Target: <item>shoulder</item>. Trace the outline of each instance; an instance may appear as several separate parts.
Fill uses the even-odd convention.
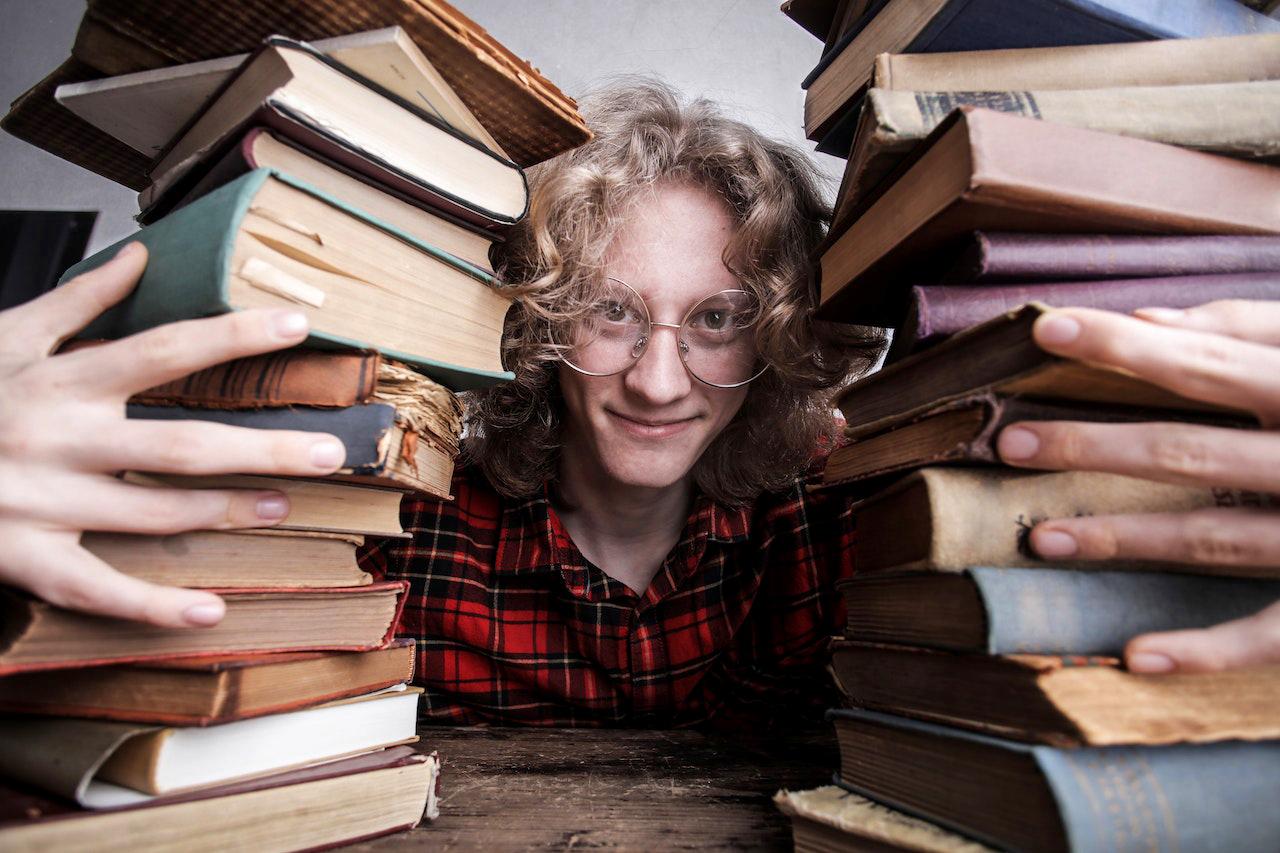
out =
[[[496,529],[502,518],[507,500],[495,490],[478,466],[461,464],[455,471],[451,484],[452,498],[446,501],[436,497],[415,494],[406,496],[401,507],[402,522],[407,532],[416,534],[447,529],[453,533],[460,527],[476,529]]]

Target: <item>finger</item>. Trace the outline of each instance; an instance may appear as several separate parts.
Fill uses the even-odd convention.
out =
[[[304,313],[288,309],[252,309],[203,319],[182,321],[159,326],[102,346],[74,351],[58,356],[62,365],[74,375],[79,385],[99,393],[129,395],[184,376],[213,365],[298,344],[306,337],[309,324]]]
[[[288,430],[255,429],[200,421],[162,421],[127,420],[115,421],[97,433],[92,443],[76,435],[59,440],[52,452],[73,467],[107,473],[130,470],[197,475],[234,473],[291,476],[319,476],[335,472],[344,463],[346,452],[343,443],[332,435]]]
[[[142,243],[132,242],[123,247],[112,260],[95,269],[82,274],[34,300],[4,313],[0,331],[0,337],[9,349],[22,349],[46,355],[132,291],[146,266],[148,253]]]
[[[1054,470],[1071,469],[1114,473],[1179,484],[1228,487],[1265,492],[1280,492],[1280,435],[1270,432],[1170,423],[1105,424],[1078,422],[1017,422],[1002,430],[996,442],[1002,461],[1019,467]]]
[[[109,617],[139,621],[166,627],[208,627],[219,623],[226,612],[223,601],[212,593],[153,584],[122,574],[70,540],[34,535],[20,553],[34,565],[9,565],[5,570],[6,581],[21,583],[20,577],[30,578],[27,590],[58,607]]]
[[[266,490],[199,489],[190,490],[133,485],[106,476],[92,477],[51,474],[42,482],[42,488],[5,507],[11,516],[38,520],[64,529],[109,531],[161,535],[199,529],[219,530],[264,527],[276,524],[288,516],[289,502],[283,493]]]
[[[1280,349],[1210,333],[1162,326],[1125,315],[1091,309],[1071,308],[1049,311],[1035,321],[1033,331],[1036,342],[1046,351],[1067,357],[1121,368],[1190,399],[1258,413],[1267,422],[1280,417]]]
[[[1216,333],[1271,346],[1280,345],[1280,302],[1260,300],[1233,300],[1214,301],[1188,309],[1144,308],[1134,311],[1135,315],[1145,320],[1161,325],[1204,332]]]
[[[1051,560],[1125,560],[1232,567],[1231,575],[1258,576],[1268,574],[1263,567],[1280,566],[1280,514],[1264,509],[1228,509],[1210,508],[1178,513],[1117,515],[1048,520],[1035,526],[1030,535],[1030,545],[1040,557]]]
[[[1152,673],[1169,672],[1208,672],[1251,666],[1280,663],[1280,602],[1276,602],[1255,615],[1227,622],[1207,629],[1173,631],[1147,634],[1132,639],[1125,649],[1126,664],[1131,671]]]

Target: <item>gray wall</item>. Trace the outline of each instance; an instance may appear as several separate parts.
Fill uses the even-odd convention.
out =
[[[820,55],[820,43],[778,12],[778,0],[452,0],[456,6],[574,97],[614,75],[639,73],[659,76],[690,96],[706,97],[722,103],[728,112],[779,138],[788,139],[812,151],[801,132],[803,96],[798,84]],[[132,232],[135,194],[5,134],[0,134],[0,208],[98,210],[101,214],[90,245],[91,252]],[[0,102],[7,104],[67,57],[84,4],[82,0],[0,0]],[[815,154],[834,189],[843,161]]]

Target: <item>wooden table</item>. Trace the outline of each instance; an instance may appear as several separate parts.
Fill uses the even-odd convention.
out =
[[[437,749],[444,760],[439,818],[432,824],[353,848],[381,851],[420,849],[467,851],[560,850],[596,848],[615,850],[791,850],[790,824],[770,802],[778,788],[802,789],[828,783],[837,762],[837,748],[829,725],[768,739],[672,730],[535,729],[422,726],[420,749]]]

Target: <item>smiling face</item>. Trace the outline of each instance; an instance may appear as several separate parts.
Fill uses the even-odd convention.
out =
[[[561,464],[586,467],[584,473],[611,486],[660,489],[684,482],[702,453],[733,418],[746,398],[747,387],[723,389],[704,385],[689,374],[680,358],[676,329],[655,325],[643,355],[624,372],[608,376],[586,376],[563,364],[558,374],[566,411]],[[688,184],[662,184],[635,206],[608,250],[606,274],[627,283],[644,299],[654,323],[679,324],[693,306],[706,297],[742,286],[721,259],[737,225],[727,205],[708,191]]]

